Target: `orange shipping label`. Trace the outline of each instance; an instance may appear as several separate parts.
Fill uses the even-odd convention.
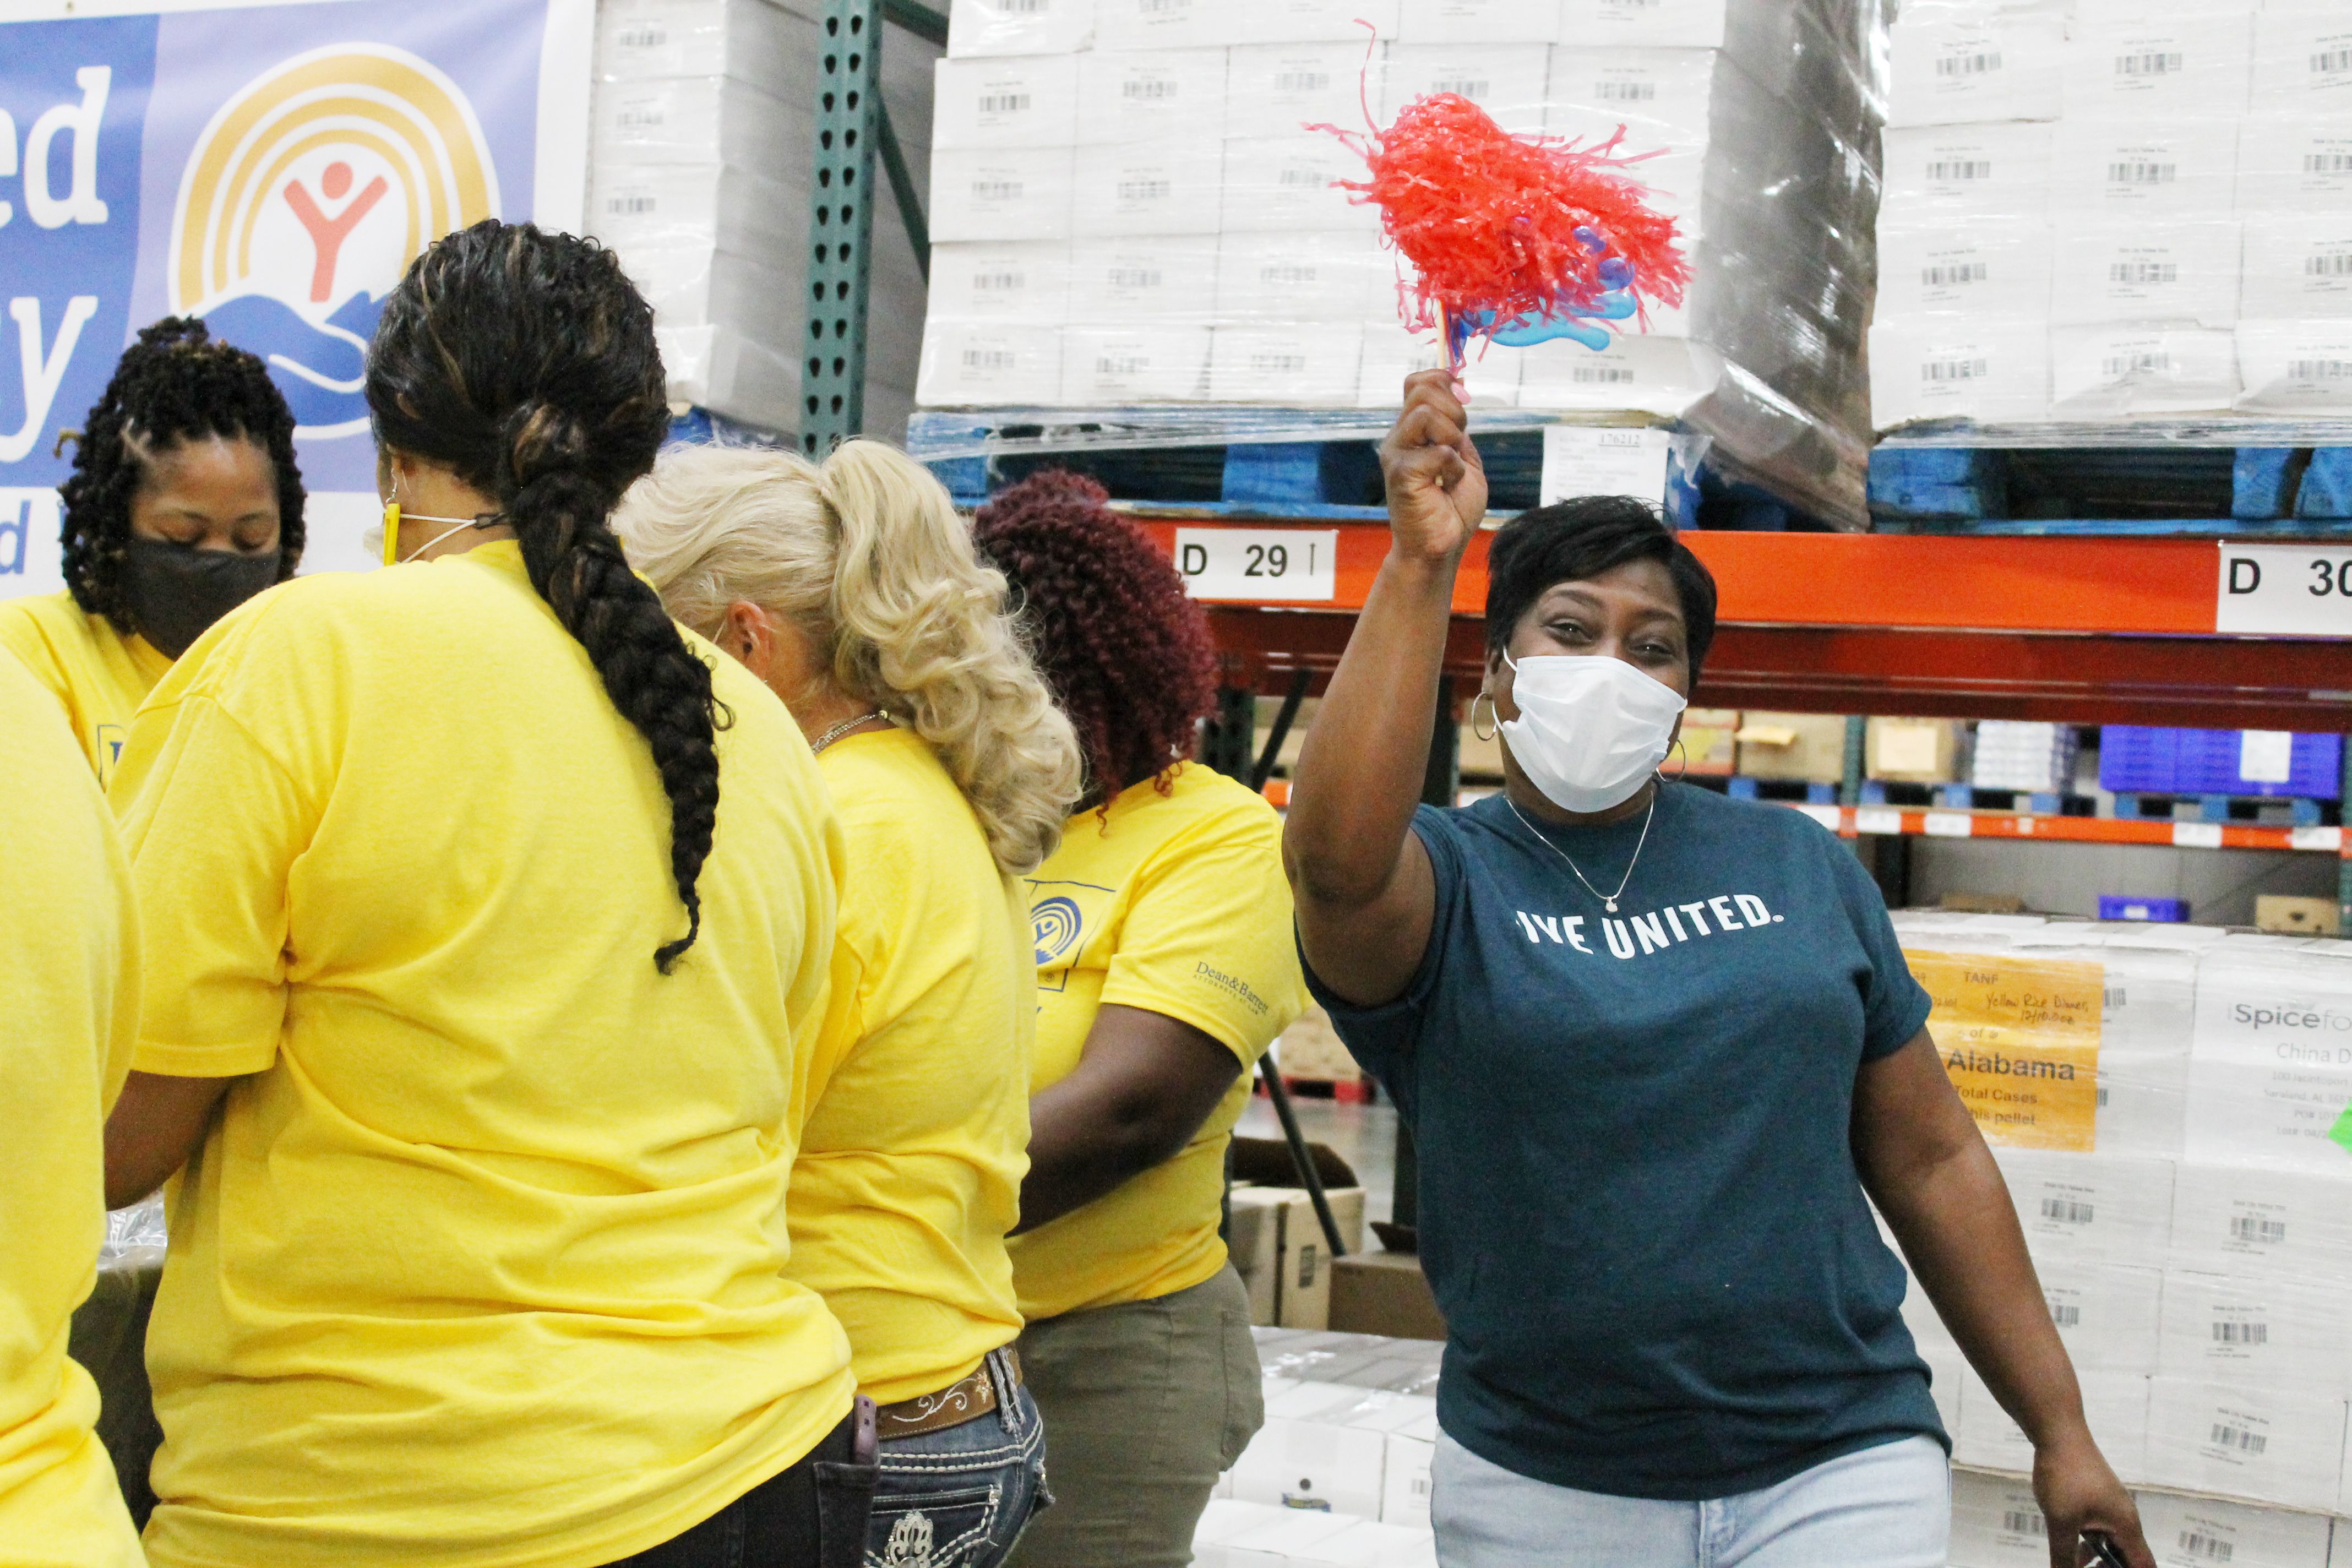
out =
[[[1948,1075],[1989,1142],[2011,1147],[2088,1152],[2094,1150],[2104,970],[2098,963],[2031,961],[2003,955],[1906,952],[1911,971],[1934,1001],[1929,1027]]]

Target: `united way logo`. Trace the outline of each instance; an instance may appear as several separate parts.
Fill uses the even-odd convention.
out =
[[[1076,900],[1065,896],[1057,896],[1039,901],[1032,910],[1035,962],[1040,967],[1051,963],[1071,949],[1079,937],[1082,928],[1081,911]]]
[[[353,43],[318,49],[281,62],[245,86],[221,107],[198,138],[180,183],[173,214],[167,289],[173,313],[203,315],[216,334],[265,358],[306,437],[343,436],[366,429],[362,362],[383,298],[426,244],[499,211],[496,171],[472,106],[450,79],[424,59],[396,47]]]

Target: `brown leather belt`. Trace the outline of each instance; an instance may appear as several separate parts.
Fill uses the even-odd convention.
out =
[[[957,1426],[996,1409],[1000,1402],[1000,1394],[991,1372],[991,1361],[985,1360],[974,1372],[951,1385],[932,1394],[879,1406],[876,1418],[880,1438],[909,1437]],[[1000,1352],[1015,1388],[1024,1381],[1016,1351],[1008,1345]]]

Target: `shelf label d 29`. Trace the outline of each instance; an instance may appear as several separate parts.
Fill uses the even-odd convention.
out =
[[[2337,543],[2246,544],[2225,540],[2220,543],[2215,627],[2221,634],[2352,637],[2352,539]]]
[[[1293,603],[1333,600],[1337,591],[1338,531],[1181,526],[1176,531],[1174,560],[1192,596],[1202,599]]]

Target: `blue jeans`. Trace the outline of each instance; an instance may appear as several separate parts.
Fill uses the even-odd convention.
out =
[[[1052,1502],[1045,1487],[1044,1426],[1027,1387],[1014,1385],[1001,1349],[987,1358],[992,1380],[1001,1394],[998,1406],[971,1422],[911,1437],[884,1439],[879,1448],[880,1477],[873,1504],[865,1563],[867,1568],[993,1568],[1003,1561],[1034,1513]]]
[[[1841,1456],[1772,1487],[1725,1499],[1694,1502],[1614,1497],[1551,1485],[1496,1466],[1442,1434],[1432,1466],[1432,1510],[1441,1568],[1944,1568],[1950,1526],[1950,1482],[1946,1453],[1933,1438],[1916,1436]]]

